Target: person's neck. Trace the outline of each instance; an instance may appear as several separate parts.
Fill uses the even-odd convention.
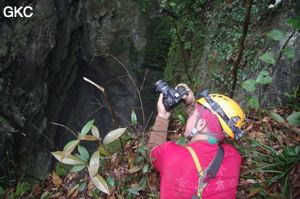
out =
[[[208,136],[206,135],[197,134],[194,136],[193,137],[190,142],[190,143],[199,142],[199,141],[202,142],[207,142],[208,140]]]

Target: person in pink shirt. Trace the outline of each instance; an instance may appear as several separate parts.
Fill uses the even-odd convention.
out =
[[[215,94],[204,96],[196,101],[193,93],[189,87],[185,84],[180,84],[176,86],[183,86],[187,90],[189,94],[183,97],[188,113],[188,118],[185,131],[184,136],[190,139],[186,147],[178,145],[173,142],[167,141],[167,134],[169,119],[171,113],[166,110],[163,104],[163,95],[160,94],[157,104],[158,114],[148,142],[150,158],[153,159],[152,164],[160,173],[160,199],[190,199],[194,198],[213,199],[230,199],[235,198],[239,178],[241,163],[242,160],[240,154],[230,144],[222,143],[222,140],[227,137],[239,139],[243,133],[240,129],[243,124],[244,114],[242,110],[236,102],[226,96]]]

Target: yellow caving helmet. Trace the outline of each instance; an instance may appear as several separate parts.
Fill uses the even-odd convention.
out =
[[[208,91],[204,91],[200,94],[200,98],[196,101],[201,104],[213,112],[218,118],[223,129],[229,137],[234,138],[237,140],[241,138],[244,133],[241,129],[244,123],[245,117],[244,113],[240,106],[232,99],[226,96],[219,94],[208,94]],[[202,93],[205,93],[204,96]]]

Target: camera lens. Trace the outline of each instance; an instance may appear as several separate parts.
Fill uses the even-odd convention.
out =
[[[156,92],[163,93],[163,94],[167,91],[169,87],[167,83],[163,80],[158,80],[155,84],[155,88]]]

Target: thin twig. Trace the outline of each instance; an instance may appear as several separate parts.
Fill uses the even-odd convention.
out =
[[[146,78],[148,71],[148,67],[145,72],[142,84],[139,90],[140,94],[141,92],[143,87],[146,80]]]
[[[110,54],[103,54],[103,56],[109,56],[116,60],[123,68],[126,72],[131,81],[135,88],[139,99],[142,115],[143,120],[143,124],[145,124],[145,117],[144,108],[142,100],[140,91],[137,86],[135,82],[134,81],[134,80],[126,67],[121,61],[114,56]]]
[[[69,131],[77,138],[78,137],[75,133],[75,132],[71,130],[71,129],[64,125],[57,123],[53,122],[49,122],[54,125],[63,127],[67,129]]]
[[[85,77],[83,77],[83,79],[93,85],[97,88],[103,93],[105,101],[108,103],[110,112],[111,114],[113,124],[116,129],[117,127],[116,118],[115,113],[113,109],[112,104],[108,95],[104,88],[100,86],[94,82]],[[122,151],[124,154],[124,146],[122,141],[120,137],[119,139],[121,146]]]

